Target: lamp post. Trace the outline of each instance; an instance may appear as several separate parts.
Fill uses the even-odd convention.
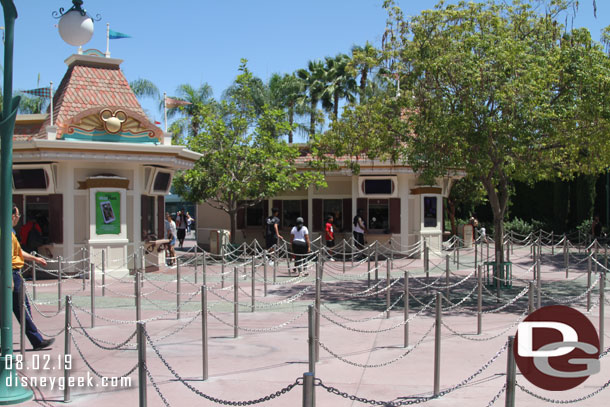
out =
[[[15,120],[20,97],[12,97],[13,54],[14,32],[14,24],[17,17],[17,10],[12,0],[0,0],[3,8],[5,21],[3,106],[0,122],[0,192],[2,197],[0,204],[0,300],[1,307],[0,318],[0,338],[1,344],[0,367],[0,404],[4,405],[20,403],[29,400],[33,397],[33,392],[18,382],[17,371],[13,358],[12,301],[12,259],[11,250],[12,228],[12,142]]]

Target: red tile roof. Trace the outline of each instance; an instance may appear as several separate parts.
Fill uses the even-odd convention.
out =
[[[100,58],[99,64],[91,63],[91,60],[81,62],[77,59],[71,63],[56,92],[53,100],[55,125],[57,126],[58,139],[73,117],[85,110],[95,107],[120,106],[125,109],[132,111],[145,117],[145,114],[118,65],[104,64],[104,59]],[[36,138],[46,138],[46,126],[50,125],[50,118],[43,123]]]

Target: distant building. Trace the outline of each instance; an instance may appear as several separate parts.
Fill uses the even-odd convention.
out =
[[[334,215],[336,241],[347,240],[352,236],[352,221],[358,209],[362,209],[366,226],[369,232],[366,236],[368,243],[375,241],[386,243],[391,240],[396,245],[405,246],[414,244],[423,236],[433,248],[441,248],[443,229],[443,198],[448,196],[452,182],[465,175],[457,171],[449,176],[437,179],[433,185],[422,185],[416,173],[408,166],[374,160],[360,160],[360,175],[354,175],[345,164],[339,170],[325,173],[327,188],[311,188],[283,194],[238,212],[236,242],[258,240],[263,242],[263,221],[274,206],[280,210],[281,225],[280,231],[286,239],[297,217],[303,217],[314,239],[323,234],[326,215]],[[198,206],[197,228],[198,241],[205,246],[209,245],[209,233],[219,229],[230,229],[229,216],[205,203]],[[304,154],[296,163],[304,172],[308,168],[307,163],[311,156]]]
[[[15,128],[13,154],[13,201],[20,207],[23,218],[20,225],[35,217],[43,222],[43,236],[49,243],[42,248],[46,255],[70,257],[86,249],[95,263],[101,262],[100,250],[107,250],[109,264],[115,267],[127,267],[130,256],[141,243],[153,235],[162,237],[164,233],[164,197],[169,191],[175,170],[192,168],[200,155],[183,147],[171,145],[171,136],[149,121],[120,69],[121,60],[93,55],[72,55],[66,61],[68,69],[54,96],[53,127],[48,114],[18,116]]]

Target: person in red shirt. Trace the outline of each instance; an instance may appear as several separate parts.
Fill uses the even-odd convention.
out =
[[[334,231],[333,222],[334,219],[332,215],[329,215],[326,220],[325,229],[325,237],[326,245],[329,249],[330,248],[334,247],[335,243],[334,239],[335,239]],[[330,261],[334,261],[334,257],[333,259],[330,249],[329,251],[330,257]]]

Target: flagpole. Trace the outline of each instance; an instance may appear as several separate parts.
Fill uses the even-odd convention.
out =
[[[50,95],[50,125],[53,126],[54,124],[54,120],[53,115],[54,117],[53,98],[53,83],[51,80],[50,85],[49,91]]]
[[[107,48],[106,49],[106,55],[105,53],[106,58],[110,58],[109,43],[109,31],[110,31],[109,27],[109,23],[107,23],[106,41]]]
[[[167,115],[166,98],[166,92],[164,92],[164,97],[163,101],[164,105],[164,113],[165,129],[165,133],[167,133]]]

